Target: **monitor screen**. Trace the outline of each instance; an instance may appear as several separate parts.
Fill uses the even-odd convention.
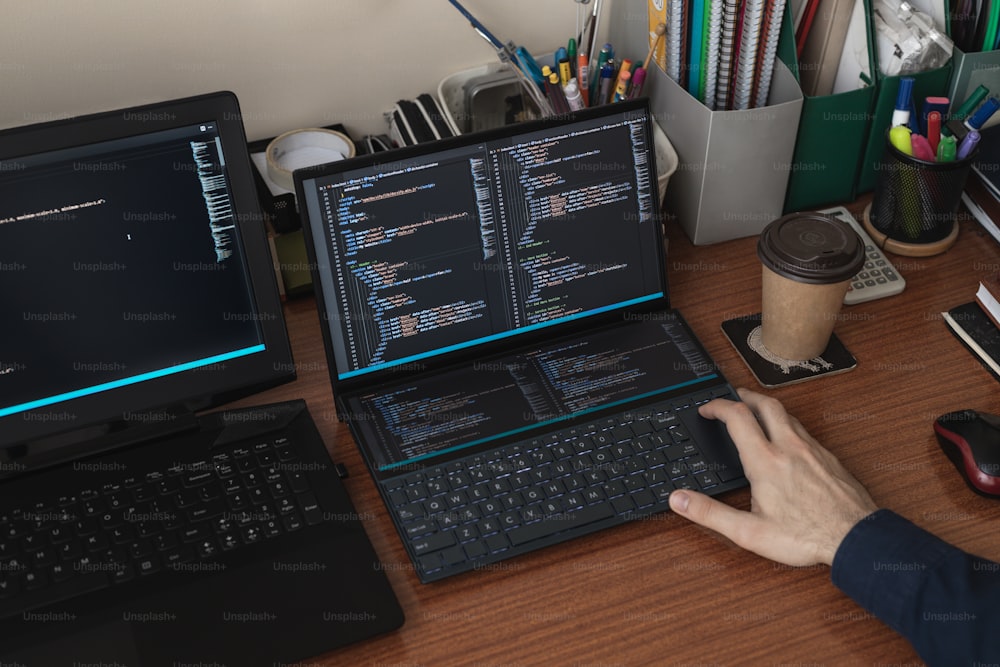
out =
[[[566,120],[532,123],[415,147],[386,158],[374,157],[296,174],[300,207],[305,211],[336,381],[419,364],[431,358],[631,306],[665,298],[664,273],[657,244],[661,242],[650,123],[644,102],[598,109]]]
[[[290,375],[291,367],[282,319],[235,99],[222,95],[8,131],[0,139],[0,285],[5,323],[0,332],[0,421],[22,437],[35,436],[163,407],[185,405],[195,410],[217,402],[216,396]]]

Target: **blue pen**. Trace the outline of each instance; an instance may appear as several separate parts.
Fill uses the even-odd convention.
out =
[[[979,132],[975,130],[971,130],[962,141],[958,149],[956,157],[959,160],[964,159],[970,155],[980,140],[981,136]]]
[[[971,130],[979,130],[1000,107],[1000,101],[995,97],[990,97],[965,121],[965,125]]]
[[[911,119],[912,91],[914,80],[912,77],[903,77],[899,79],[899,84],[897,92],[897,97],[891,121],[891,127],[903,125],[908,126]]]
[[[559,62],[563,59],[568,59],[568,53],[565,47],[558,47],[554,53],[554,62],[553,69],[558,71]]]
[[[608,103],[610,99],[614,75],[614,65],[608,61],[602,68],[600,74],[597,99],[592,101],[592,105],[600,105]]]

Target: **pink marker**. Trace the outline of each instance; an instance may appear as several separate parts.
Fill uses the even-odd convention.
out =
[[[913,156],[919,159],[931,162],[936,162],[935,154],[932,150],[930,144],[926,138],[918,134],[911,134],[911,141]]]

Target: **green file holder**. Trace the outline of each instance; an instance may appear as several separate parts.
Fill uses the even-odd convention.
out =
[[[952,102],[952,109],[956,109],[979,85],[983,85],[990,90],[992,96],[1000,92],[1000,50],[967,53],[955,47],[952,58],[952,73],[947,92],[949,98]]]
[[[784,204],[784,212],[811,210],[856,199],[861,158],[870,132],[871,115],[876,91],[875,85],[871,84],[857,89],[824,96],[804,96],[802,113],[789,178],[788,190]],[[794,35],[790,23],[785,22],[778,54],[790,68],[798,74]],[[868,49],[868,72],[876,72],[871,31],[868,22],[865,33]],[[870,16],[869,3],[865,0],[865,17]]]

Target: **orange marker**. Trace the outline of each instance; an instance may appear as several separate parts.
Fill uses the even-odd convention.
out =
[[[589,89],[588,85],[589,79],[589,59],[587,53],[580,53],[578,56],[577,71],[578,87],[583,100],[584,106],[589,106]]]

